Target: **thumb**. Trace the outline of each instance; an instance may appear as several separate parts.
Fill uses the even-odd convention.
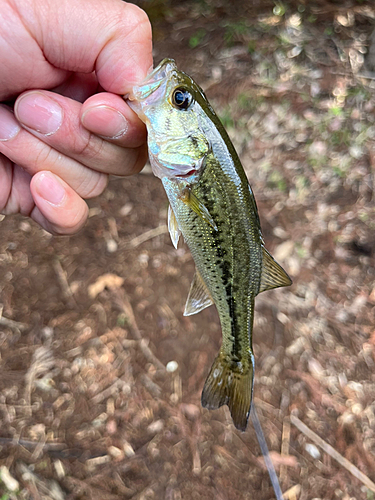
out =
[[[61,0],[33,0],[34,9],[26,9],[25,16],[30,18],[25,20],[30,22],[35,37],[47,61],[56,68],[74,72],[89,73],[95,70],[100,85],[107,91],[119,94],[126,94],[135,83],[144,78],[152,65],[152,39],[151,26],[146,13],[135,5],[118,0]],[[20,11],[24,10],[25,0],[16,0]],[[46,3],[43,9],[41,3]]]

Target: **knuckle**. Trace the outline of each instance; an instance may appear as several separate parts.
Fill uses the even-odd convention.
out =
[[[126,22],[131,31],[132,30],[139,29],[151,32],[151,25],[148,16],[144,10],[137,6],[133,4],[128,3],[125,10],[126,14],[124,16]]]
[[[85,223],[87,219],[88,214],[87,210],[82,210],[81,213],[73,214],[72,219],[67,221],[64,227],[64,228],[59,229],[65,232],[63,233],[65,234],[71,234],[75,233],[81,229]]]
[[[70,211],[70,216],[65,218],[63,224],[58,225],[56,224],[51,224],[51,230],[54,234],[59,235],[70,235],[75,233],[79,231],[84,225],[87,219],[88,215],[88,209],[87,204],[83,202],[80,206],[78,210]]]
[[[127,175],[132,175],[140,172],[144,166],[147,160],[148,155],[147,154],[147,150],[145,146],[141,146],[141,147],[135,149],[135,153],[136,155],[132,164],[128,165],[127,170]]]
[[[108,176],[105,174],[93,171],[91,171],[91,175],[87,176],[87,173],[84,177],[81,183],[76,190],[78,194],[82,197],[87,199],[96,197],[100,195],[105,189],[108,183]]]
[[[0,153],[0,184],[1,188],[0,191],[0,210],[2,214],[7,215],[6,211],[9,210],[8,204],[10,197],[12,189],[12,175],[13,167],[8,159]]]
[[[34,164],[37,171],[43,169],[47,166],[50,168],[58,161],[58,156],[54,150],[50,147],[43,143],[42,147],[35,153],[34,160]]]
[[[103,141],[97,139],[91,134],[89,133],[83,137],[79,135],[73,146],[74,151],[76,156],[90,160],[94,159],[101,156],[103,148]]]
[[[152,29],[150,21],[146,12],[134,4],[126,3],[119,13],[116,29],[120,36],[126,38],[130,37],[134,39],[146,41],[152,39]]]

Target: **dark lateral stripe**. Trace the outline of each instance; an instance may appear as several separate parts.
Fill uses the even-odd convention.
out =
[[[232,284],[233,278],[228,261],[224,259],[226,251],[222,248],[223,240],[220,238],[221,234],[220,229],[214,235],[215,247],[217,258],[218,266],[222,269],[223,279],[226,295],[226,301],[228,305],[231,324],[231,334],[233,339],[232,350],[231,352],[233,357],[239,359],[242,345],[241,340],[240,333],[238,330],[238,326],[233,295],[233,288]]]
[[[212,233],[216,255],[216,264],[222,271],[222,283],[224,286],[226,295],[225,299],[228,305],[229,313],[231,324],[231,335],[233,339],[231,354],[234,359],[240,360],[242,344],[241,333],[239,330],[233,294],[233,273],[230,267],[230,263],[225,258],[227,252],[224,245],[224,241],[221,224],[217,224],[218,230]],[[202,200],[209,212],[214,216],[214,208],[208,192],[203,191],[201,194]],[[223,214],[216,214],[220,217]]]

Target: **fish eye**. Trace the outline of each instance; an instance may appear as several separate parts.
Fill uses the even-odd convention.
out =
[[[190,92],[186,89],[181,87],[174,89],[172,96],[172,102],[173,106],[179,109],[184,109],[184,110],[188,108],[192,101],[192,96]]]

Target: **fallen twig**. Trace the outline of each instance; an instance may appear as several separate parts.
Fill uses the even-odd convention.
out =
[[[355,477],[363,483],[367,488],[373,492],[375,492],[375,483],[370,480],[370,479],[348,460],[339,453],[330,445],[316,434],[301,421],[297,416],[291,415],[290,418],[291,423],[296,426],[299,430],[320,447],[329,455],[337,461],[341,465],[345,468]]]
[[[166,370],[165,366],[154,354],[148,346],[147,340],[143,338],[136,322],[134,313],[131,305],[124,291],[121,289],[121,295],[118,291],[117,296],[118,300],[116,301],[126,315],[132,334],[138,341],[139,346],[142,352],[148,361],[153,364],[159,369],[164,371]]]
[[[23,323],[17,322],[4,317],[0,315],[0,325],[8,327],[14,330],[25,331],[28,327],[28,325]]]
[[[311,394],[312,400],[317,404],[321,404],[327,407],[332,407],[339,413],[343,413],[346,409],[346,407],[331,397],[322,385],[310,374],[288,369],[285,373],[292,378],[297,378],[303,381],[307,386]]]
[[[281,455],[285,456],[289,455],[290,432],[290,421],[289,417],[286,417],[283,422],[282,438],[281,447]],[[280,481],[284,482],[287,478],[287,467],[284,463],[280,467]],[[284,493],[284,497],[285,499],[285,495]]]
[[[48,480],[36,474],[32,471],[32,467],[25,464],[21,462],[18,462],[17,465],[18,472],[22,477],[23,480],[30,489],[31,491],[31,498],[38,500],[42,498],[50,498],[56,500],[66,498],[59,484],[56,480],[52,479]]]
[[[126,384],[122,379],[118,378],[117,378],[114,383],[113,383],[102,391],[92,397],[90,401],[94,404],[99,404],[99,403],[113,395],[116,391],[121,389],[122,386]]]
[[[151,379],[147,374],[142,374],[140,378],[141,381],[148,391],[155,397],[160,397],[162,392],[162,390],[160,386],[153,381]]]
[[[33,355],[31,364],[28,370],[25,375],[25,380],[26,384],[25,389],[25,397],[26,403],[25,407],[28,411],[30,416],[32,414],[31,399],[31,393],[36,380],[46,375],[50,372],[54,365],[54,361],[53,354],[50,348],[45,346],[39,346],[35,351]]]
[[[280,410],[276,408],[272,405],[268,403],[257,397],[254,397],[253,400],[257,408],[267,412],[273,416],[274,417],[278,417],[279,415]]]
[[[373,74],[354,73],[340,72],[331,71],[331,74],[336,75],[349,77],[349,78],[354,76],[357,78],[361,78],[369,80],[375,80],[375,75]]]
[[[40,443],[40,441],[36,441],[20,439],[8,438],[0,437],[0,443],[4,445],[15,446],[22,446],[27,449],[35,449]],[[61,451],[67,449],[67,445],[64,443],[55,442],[51,442],[45,441],[43,445],[43,449],[47,451]]]
[[[150,230],[134,238],[125,244],[126,249],[127,248],[135,248],[142,244],[142,243],[160,235],[164,234],[168,232],[168,228],[166,224],[162,225],[161,225],[156,228]]]
[[[66,273],[62,267],[61,262],[57,259],[53,261],[53,266],[57,276],[63,295],[64,298],[73,305],[77,305],[68,281]]]
[[[45,432],[44,434],[37,443],[35,449],[34,449],[30,458],[31,463],[32,462],[36,462],[38,458],[39,458],[42,456],[46,443],[46,437]]]

